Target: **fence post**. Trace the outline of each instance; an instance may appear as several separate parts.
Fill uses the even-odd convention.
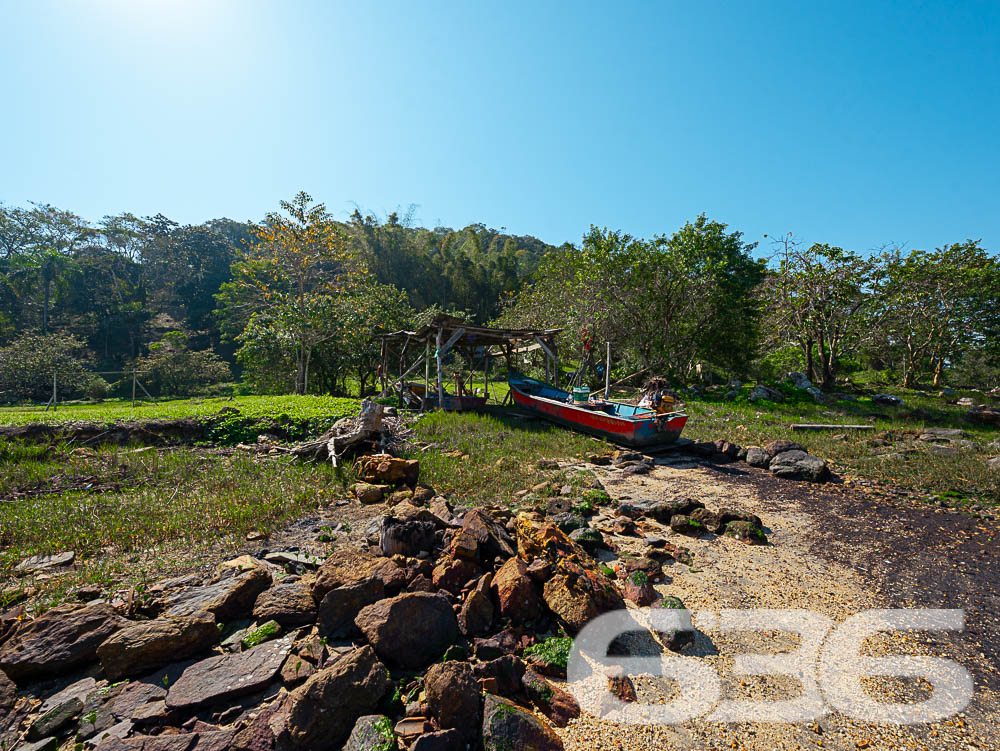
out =
[[[136,370],[133,368],[132,388],[131,399],[131,405],[133,409],[135,408],[136,390]]]
[[[611,358],[610,341],[607,341],[607,350],[605,372],[605,383],[604,398],[609,400],[610,396],[609,393],[610,361]]]

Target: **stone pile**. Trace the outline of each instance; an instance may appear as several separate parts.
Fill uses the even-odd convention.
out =
[[[744,461],[751,466],[770,470],[775,476],[785,479],[815,482],[827,482],[831,477],[831,473],[827,464],[823,459],[808,453],[805,447],[797,442],[781,439],[770,442],[762,447],[758,446],[742,447],[723,439],[712,442],[697,442],[685,448],[685,451],[706,457],[719,457],[734,461]]]
[[[554,658],[545,644],[562,642],[603,611],[653,603],[665,558],[691,563],[690,553],[665,539],[668,535],[723,534],[746,543],[766,542],[758,518],[725,510],[711,512],[697,501],[671,499],[632,505],[583,510],[570,525],[559,503],[548,513],[476,508],[459,513],[431,488],[420,487],[410,466],[381,456],[361,467],[368,484],[386,485],[401,501],[371,523],[365,539],[344,545],[320,562],[280,560],[266,551],[225,562],[210,577],[186,576],[155,584],[140,606],[102,599],[56,607],[37,617],[0,621],[0,748],[48,749],[75,744],[101,751],[184,751],[408,748],[423,751],[475,748],[562,749],[555,730],[581,714],[574,698],[551,679],[565,676],[565,659]],[[647,535],[648,556],[619,560],[613,569],[590,554],[609,549],[616,530]],[[615,690],[635,696],[627,678],[618,677]]]

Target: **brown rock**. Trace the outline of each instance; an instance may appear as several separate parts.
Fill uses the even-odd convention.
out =
[[[419,461],[399,458],[384,454],[359,457],[355,465],[355,470],[359,479],[372,484],[397,485],[404,484],[412,486],[416,485],[419,473]]]
[[[384,665],[378,661],[371,647],[366,646],[349,653],[338,659],[329,667],[315,674],[289,696],[288,730],[291,741],[299,747],[313,751],[323,751],[327,749],[339,749],[346,740],[358,717],[373,711],[390,686],[388,673]]]
[[[112,635],[98,647],[97,653],[108,679],[114,682],[126,677],[133,677],[170,663],[186,659],[212,646],[220,637],[214,618],[210,613],[203,611],[192,616],[166,616],[154,620],[132,624]]]
[[[365,504],[375,504],[383,502],[387,493],[391,487],[387,485],[378,485],[360,482],[353,485],[353,493],[360,503]]]
[[[317,671],[315,665],[301,655],[293,652],[287,656],[281,667],[280,674],[283,683],[287,686],[293,686],[303,682],[313,675]]]
[[[168,591],[164,599],[164,615],[173,616],[189,616],[205,611],[214,615],[218,621],[235,620],[249,615],[259,594],[270,586],[272,579],[270,574],[264,567],[255,567],[249,570],[238,572],[213,584],[199,587],[187,587]]]
[[[520,558],[514,557],[507,560],[495,574],[492,588],[498,603],[500,616],[517,623],[531,622],[540,617],[542,611],[538,590],[532,579],[528,574],[528,566]]]
[[[336,638],[347,636],[355,631],[354,619],[363,608],[384,598],[385,594],[383,582],[376,578],[370,578],[331,590],[325,595],[318,609],[317,625],[320,635]]]
[[[254,619],[259,622],[274,621],[287,628],[306,625],[316,620],[317,612],[316,604],[312,596],[310,584],[305,581],[299,580],[287,584],[281,583],[264,591],[257,597],[253,610]]]
[[[480,689],[471,666],[464,662],[451,661],[434,665],[427,671],[424,680],[424,688],[428,707],[443,729],[457,729],[467,740],[471,740],[476,736],[480,721]]]
[[[598,571],[584,568],[569,561],[564,561],[561,567],[562,571],[551,578],[545,583],[543,590],[544,601],[568,628],[574,631],[580,630],[589,620],[607,611],[624,608],[624,604],[619,593],[608,578]]]
[[[488,749],[502,749],[506,751],[563,751],[563,743],[552,729],[530,713],[511,702],[491,694],[486,694],[484,705],[482,733],[484,747]]]
[[[290,650],[292,641],[290,636],[264,643],[240,653],[213,656],[189,666],[173,684],[169,686],[166,703],[171,708],[187,711],[236,697],[254,693],[263,688],[278,676],[281,668]]]
[[[545,679],[531,669],[527,669],[522,680],[522,685],[527,696],[552,722],[556,727],[565,727],[571,720],[580,716],[581,710],[575,698],[568,692],[556,686]]]
[[[362,609],[356,617],[355,622],[381,659],[393,666],[408,668],[418,668],[440,657],[458,636],[458,624],[454,611],[444,595],[417,592],[404,594],[377,602]]]
[[[517,551],[514,542],[502,524],[487,512],[482,509],[473,509],[465,514],[462,525],[462,531],[472,536],[477,542],[483,558],[487,560],[498,557],[507,558],[516,555]]]
[[[493,622],[494,614],[493,604],[490,596],[478,590],[474,590],[469,593],[464,602],[458,617],[459,627],[463,635],[470,637],[485,634],[490,628]]]
[[[410,747],[409,751],[464,751],[466,744],[462,738],[462,734],[458,731],[453,729],[422,734],[415,739]]]
[[[0,669],[13,681],[20,683],[44,677],[64,675],[73,669],[97,660],[97,647],[126,623],[110,605],[100,603],[86,606],[66,605],[53,608],[35,620],[24,623],[0,648]]]
[[[455,595],[460,594],[468,582],[482,575],[483,571],[479,565],[472,561],[463,559],[445,558],[435,567],[432,573],[432,579],[435,586],[439,589],[443,589]]]
[[[371,578],[380,579],[386,594],[390,596],[399,593],[406,585],[406,572],[390,559],[351,549],[345,548],[337,551],[323,562],[317,572],[312,589],[314,601],[321,602],[327,593],[333,589],[360,582]]]
[[[806,452],[805,447],[796,442],[784,439],[778,439],[769,443],[764,446],[765,451],[772,457],[785,452],[796,450]]]

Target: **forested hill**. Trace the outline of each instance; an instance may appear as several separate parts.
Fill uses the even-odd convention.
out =
[[[222,218],[184,227],[161,215],[141,218],[128,213],[92,221],[49,205],[39,204],[24,208],[0,205],[0,347],[26,332],[70,334],[85,345],[95,369],[120,370],[170,331],[186,331],[192,349],[213,349],[231,360],[235,345],[222,338],[215,294],[232,278],[232,268],[251,244],[251,224]],[[463,229],[414,227],[394,213],[383,222],[357,212],[345,222],[336,223],[346,243],[365,260],[368,270],[378,282],[405,290],[411,308],[418,311],[432,306],[469,313],[482,323],[498,314],[501,299],[518,291],[523,281],[552,247],[531,236],[514,236],[476,223]]]

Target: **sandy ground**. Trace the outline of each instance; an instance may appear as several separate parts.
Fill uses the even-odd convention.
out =
[[[721,632],[711,616],[726,608],[808,609],[841,623],[851,615],[872,608],[965,608],[967,629],[959,634],[916,632],[877,636],[865,643],[866,654],[919,654],[953,658],[973,674],[975,689],[972,701],[962,712],[940,722],[918,725],[875,724],[852,719],[832,709],[815,721],[794,723],[740,723],[712,721],[702,717],[674,725],[626,725],[584,717],[560,731],[568,749],[607,749],[1000,749],[997,655],[1000,576],[992,540],[1000,530],[995,522],[981,522],[956,512],[879,499],[841,483],[818,486],[781,480],[742,464],[720,465],[700,461],[657,467],[650,475],[625,478],[615,469],[597,471],[611,496],[622,501],[691,496],[713,510],[728,505],[760,515],[771,544],[756,547],[707,534],[698,540],[674,536],[694,553],[694,565],[665,564],[666,581],[656,586],[660,593],[680,597],[691,611],[701,611],[695,643],[681,653],[719,672],[724,700],[795,699],[801,694],[798,680],[790,676],[744,677],[732,674],[733,656],[742,653],[775,654],[797,648],[800,637],[784,632]],[[930,685],[917,679],[866,679],[868,694],[878,701],[921,701],[929,695]],[[666,679],[637,677],[634,681],[640,701],[658,704],[676,697],[676,684]],[[615,540],[625,550],[641,553],[644,543],[620,537]]]

